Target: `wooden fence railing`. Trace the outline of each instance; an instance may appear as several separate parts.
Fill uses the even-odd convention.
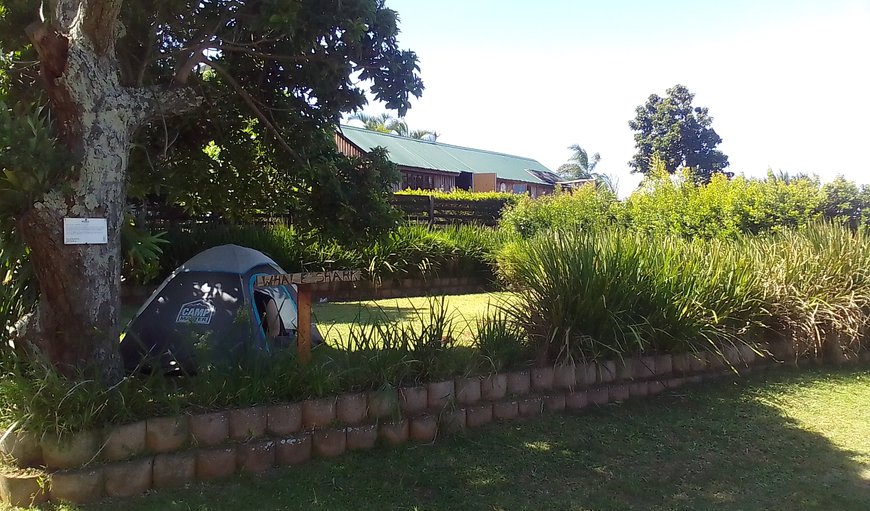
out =
[[[506,203],[503,199],[468,200],[446,199],[439,198],[432,196],[406,195],[394,195],[390,201],[392,205],[404,213],[409,220],[434,225],[467,224],[476,224],[494,226],[498,223],[500,214]]]
[[[433,225],[473,224],[492,226],[497,225],[502,210],[508,201],[501,199],[468,200],[464,199],[447,199],[430,196],[394,194],[390,199],[390,203],[401,212],[405,218],[411,221]],[[168,215],[156,212],[150,212],[144,216],[145,224],[152,228],[165,229],[172,225],[189,224],[212,224],[233,223],[219,216],[191,216],[183,214]],[[242,223],[250,225],[267,225],[277,223],[292,223],[292,215],[253,215]]]

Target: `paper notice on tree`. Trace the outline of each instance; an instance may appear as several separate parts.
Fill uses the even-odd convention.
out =
[[[108,231],[107,228],[107,220],[103,218],[64,218],[64,245],[70,245],[93,244],[106,244]]]

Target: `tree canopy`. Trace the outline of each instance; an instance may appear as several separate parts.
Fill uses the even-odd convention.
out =
[[[381,154],[350,160],[336,151],[333,132],[341,117],[365,106],[368,94],[402,116],[423,90],[415,52],[398,47],[398,15],[381,0],[169,0],[157,2],[106,0],[16,0],[0,3],[0,93],[10,106],[0,118],[0,192],[17,198],[14,207],[3,209],[2,225],[27,244],[40,291],[39,311],[23,325],[24,338],[67,373],[91,364],[112,379],[120,368],[117,352],[121,238],[128,192],[141,201],[178,206],[193,212],[235,217],[255,211],[275,212],[293,205],[304,207],[313,222],[351,229],[359,225],[350,218],[383,218],[384,209],[369,202],[383,197],[396,170]],[[106,218],[109,241],[104,244],[66,245],[63,238],[63,218]]]
[[[432,130],[423,129],[411,130],[407,122],[403,117],[396,118],[388,113],[384,113],[376,115],[371,115],[364,112],[358,112],[350,117],[351,120],[357,120],[363,123],[365,129],[382,133],[391,134],[403,137],[426,140],[434,142],[439,137],[438,133]]]
[[[714,173],[723,173],[730,177],[733,174],[723,171],[729,164],[727,156],[715,148],[723,141],[711,126],[713,120],[706,107],[695,107],[691,104],[695,96],[684,86],[678,84],[666,91],[667,96],[663,98],[655,94],[650,95],[645,104],[637,107],[635,118],[629,122],[630,128],[635,131],[634,138],[637,152],[629,163],[633,172],[649,173],[652,167],[652,159],[655,154],[659,155],[669,173],[673,173],[682,168],[691,168],[696,181],[708,182]]]
[[[585,149],[576,143],[568,147],[572,152],[568,162],[560,166],[557,171],[560,175],[567,179],[591,179],[595,177],[594,171],[601,158],[600,153],[595,153],[590,157]]]

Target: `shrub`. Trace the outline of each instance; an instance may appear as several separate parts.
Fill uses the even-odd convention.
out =
[[[611,224],[614,217],[614,208],[619,207],[616,198],[609,190],[591,185],[586,185],[574,191],[545,196],[534,199],[524,195],[516,204],[509,207],[503,212],[500,222],[501,226],[524,237],[530,237],[539,232],[551,229],[572,230],[595,230]]]
[[[588,233],[557,231],[542,233],[531,239],[509,244],[499,256],[500,270],[505,281],[517,288],[521,298],[509,308],[512,318],[525,327],[540,363],[569,355],[574,358],[592,358],[641,353],[647,351],[675,351],[716,349],[724,342],[734,342],[739,335],[764,324],[767,318],[762,301],[762,290],[758,275],[738,251],[724,243],[689,242],[673,236],[652,238],[640,234],[614,230]]]

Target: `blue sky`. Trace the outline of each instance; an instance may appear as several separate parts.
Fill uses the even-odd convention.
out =
[[[768,169],[814,173],[826,181],[840,174],[864,184],[870,180],[870,0],[606,1],[453,1],[387,0],[387,5],[400,13],[401,45],[418,52],[426,90],[405,118],[413,129],[435,129],[441,136],[439,141],[533,157],[554,170],[571,155],[566,146],[576,143],[603,156],[599,170],[617,176],[624,196],[640,179],[629,174],[627,163],[634,151],[632,133],[627,124],[637,107],[652,93],[663,95],[667,88],[681,82],[696,94],[695,105],[709,107],[715,129],[725,141],[720,147],[730,158],[732,171],[762,177]],[[383,109],[374,103],[366,112],[377,113]]]

